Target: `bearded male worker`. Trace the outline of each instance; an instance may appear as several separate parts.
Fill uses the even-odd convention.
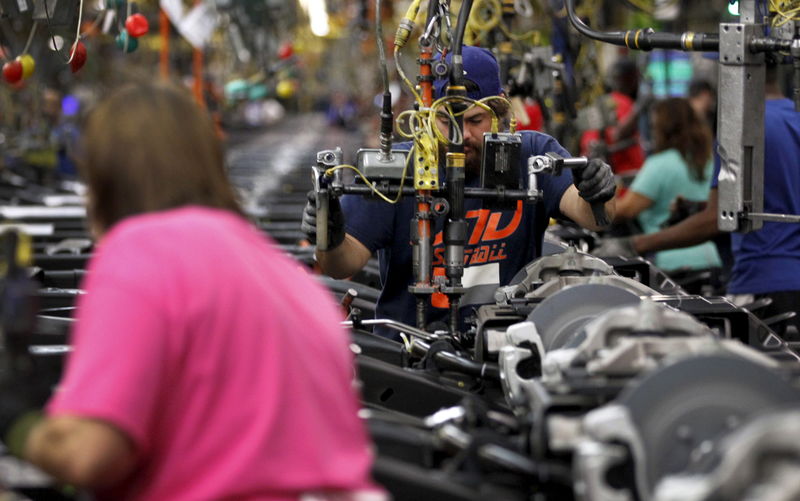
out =
[[[582,169],[571,172],[566,168],[559,176],[537,175],[537,184],[543,195],[535,205],[519,201],[509,210],[494,209],[480,199],[466,199],[467,239],[464,252],[464,272],[461,282],[465,287],[508,284],[518,271],[541,254],[543,234],[551,218],[569,218],[587,229],[598,229],[590,203],[603,203],[607,214],[613,219],[615,185],[610,166],[595,158]],[[410,224],[417,203],[413,197],[404,197],[397,205],[358,196],[345,195],[339,202],[332,198],[329,210],[329,250],[315,252],[322,271],[335,278],[349,277],[363,268],[374,252],[378,254],[382,287],[376,310],[376,317],[393,319],[410,325],[415,323],[415,297],[407,289],[413,282]],[[476,100],[503,94],[497,61],[491,52],[483,48],[464,46],[462,51],[465,87],[469,98]],[[491,131],[492,113],[478,106],[471,106],[463,115],[463,142],[466,159],[465,186],[474,188],[479,183],[484,134]],[[530,156],[553,152],[566,157],[571,156],[553,137],[534,131],[522,131],[521,136],[520,174],[527,189],[527,161]],[[434,275],[443,274],[444,262],[443,230],[446,217],[440,216],[432,220]],[[302,229],[313,242],[316,237],[316,210],[314,197],[310,196],[304,211]],[[444,297],[434,295],[427,311],[426,324],[447,319],[447,303]],[[501,118],[509,113],[506,103],[496,99],[485,102]],[[435,99],[446,95],[447,79],[434,81]],[[449,125],[447,117],[436,119],[439,129],[447,135]],[[397,338],[395,332],[378,328],[376,332],[387,337]]]

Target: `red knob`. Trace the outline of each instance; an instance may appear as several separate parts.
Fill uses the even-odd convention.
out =
[[[134,38],[137,38],[145,34],[149,31],[149,24],[146,18],[141,14],[137,14],[130,15],[125,22],[125,27],[130,36]]]
[[[289,42],[285,42],[279,47],[277,55],[278,55],[279,59],[284,60],[290,58],[293,54],[293,45]]]
[[[2,68],[3,74],[4,79],[9,83],[13,84],[19,82],[22,78],[23,72],[23,68],[22,64],[18,59],[13,61],[9,61],[4,64]]]
[[[82,41],[78,40],[73,46],[71,53],[72,58],[70,62],[70,67],[72,72],[74,73],[80,70],[84,65],[87,59],[87,50],[85,45]]]

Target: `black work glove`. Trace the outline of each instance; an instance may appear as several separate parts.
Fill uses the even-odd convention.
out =
[[[339,246],[343,242],[345,237],[344,222],[344,215],[338,200],[336,197],[330,197],[328,216],[328,248],[333,249]],[[308,192],[308,201],[304,209],[301,228],[311,243],[316,244],[317,221],[316,212],[316,195],[313,190]]]
[[[598,203],[601,204],[610,200],[615,196],[616,187],[611,167],[599,158],[591,158],[583,169],[573,169],[574,183],[578,190],[580,197],[592,204]]]

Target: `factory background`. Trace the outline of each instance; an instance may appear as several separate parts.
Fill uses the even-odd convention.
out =
[[[0,500],[147,499],[634,501],[800,500],[800,331],[800,3],[796,0],[112,0],[0,0]],[[203,220],[202,210],[235,215],[236,224]]]

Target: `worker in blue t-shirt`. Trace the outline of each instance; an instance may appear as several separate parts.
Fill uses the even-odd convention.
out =
[[[539,256],[544,232],[551,217],[567,217],[587,228],[598,229],[589,202],[604,202],[609,217],[613,217],[615,185],[610,167],[600,160],[594,160],[573,175],[567,168],[560,176],[539,175],[538,182],[544,197],[535,205],[520,202],[506,210],[491,208],[480,199],[466,199],[467,240],[464,252],[465,266],[462,282],[465,287],[505,285],[528,263]],[[395,205],[358,196],[344,196],[340,203],[331,200],[329,220],[329,251],[317,251],[316,256],[324,272],[336,278],[348,277],[358,272],[376,251],[379,259],[382,289],[376,308],[377,318],[388,318],[413,325],[415,321],[415,298],[407,289],[413,282],[410,224],[414,214],[415,200],[407,196]],[[489,50],[465,45],[462,53],[465,84],[468,97],[476,100],[503,94],[497,61]],[[466,186],[478,186],[483,144],[483,133],[491,131],[492,113],[480,107],[472,106],[464,114],[463,140],[466,159],[465,176]],[[521,176],[526,186],[528,156],[554,152],[570,156],[553,137],[533,131],[522,131]],[[433,220],[433,274],[438,275],[444,269],[443,216]],[[446,297],[434,294],[428,309],[427,323],[446,320],[448,311]],[[313,242],[316,236],[316,215],[314,197],[310,196],[303,217],[303,229]],[[501,100],[491,100],[486,103],[500,117],[506,116],[510,110]],[[446,79],[434,81],[436,99],[446,94]],[[436,122],[446,136],[448,123],[445,118]],[[391,337],[389,331],[380,333]]]
[[[790,310],[799,314],[786,324],[800,329],[800,223],[765,222],[761,230],[744,234],[733,233],[731,237],[733,254],[735,259],[728,291],[735,303],[742,305],[762,297],[768,297],[773,301],[761,314],[766,318]],[[764,211],[768,213],[800,214],[800,114],[795,111],[793,102],[785,97],[778,84],[777,65],[768,65],[766,83],[764,181]],[[603,254],[639,254],[694,245],[709,240],[719,232],[717,224],[719,163],[717,163],[706,208],[674,226],[655,233],[617,240],[603,246]]]

